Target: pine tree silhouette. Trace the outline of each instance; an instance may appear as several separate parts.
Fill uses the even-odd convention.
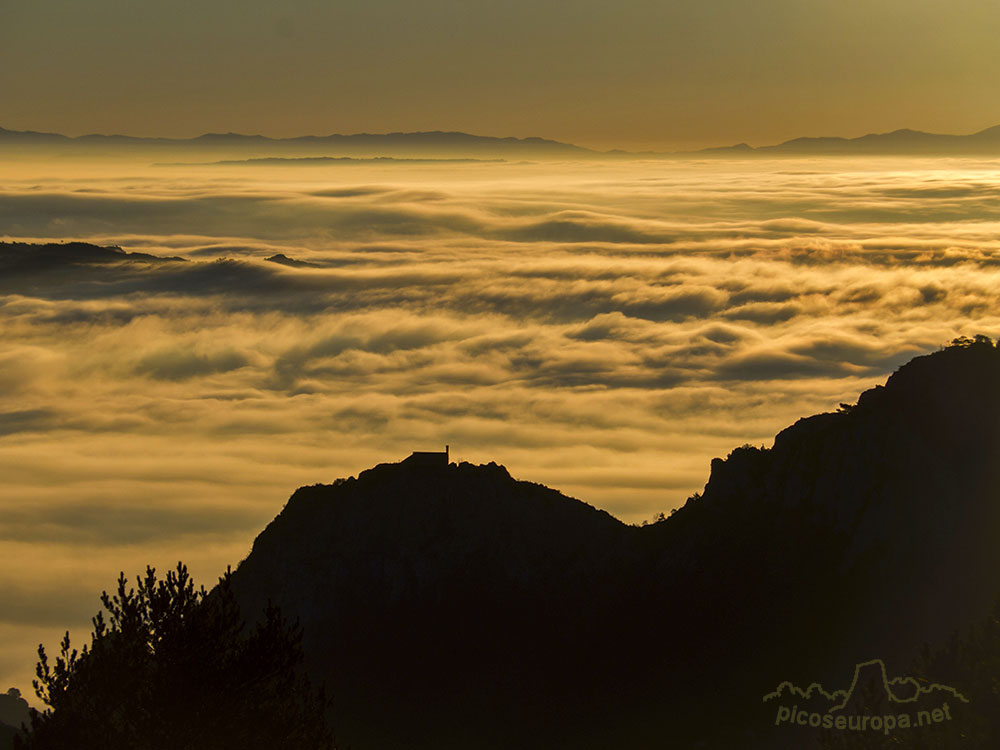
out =
[[[93,618],[92,642],[79,652],[71,646],[68,632],[53,665],[40,644],[35,691],[48,708],[32,714],[31,733],[17,740],[15,747],[24,750],[59,748],[122,750],[196,749],[333,748],[332,736],[323,716],[329,704],[321,691],[315,691],[301,672],[301,628],[286,622],[277,608],[269,605],[259,623],[247,633],[226,572],[213,592],[195,587],[185,565],[180,564],[161,581],[150,567],[132,590],[122,572],[114,595],[102,593],[103,610]]]

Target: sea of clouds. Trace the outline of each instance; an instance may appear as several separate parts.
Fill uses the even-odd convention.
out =
[[[992,162],[949,160],[765,160],[637,162],[164,167],[17,163],[1,169],[0,240],[33,242],[80,240],[168,258],[129,257],[82,263],[71,257],[0,256],[0,597],[0,685],[28,688],[38,641],[53,646],[67,627],[82,641],[102,588],[111,588],[119,569],[134,575],[148,563],[164,568],[183,558],[205,584],[240,559],[295,487],[356,474],[368,466],[451,444],[452,460],[503,463],[516,478],[542,482],[635,523],[681,504],[707,481],[710,460],[744,443],[768,445],[776,432],[807,414],[831,410],[885,379],[898,365],[962,335],[1000,333],[1000,169]]]

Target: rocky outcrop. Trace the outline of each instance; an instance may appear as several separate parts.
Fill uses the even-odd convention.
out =
[[[985,614],[1000,590],[1000,351],[983,339],[914,360],[841,412],[803,419],[779,434],[770,450],[746,446],[715,462],[704,492],[663,522],[639,528],[540,485],[517,481],[501,466],[385,464],[332,485],[301,488],[261,535],[233,578],[245,612],[257,612],[269,598],[304,624],[309,669],[334,695],[333,722],[341,744],[355,747],[637,747],[665,743],[774,748],[773,719],[761,713],[761,696],[779,682],[836,684],[857,663],[879,657],[894,675],[906,673],[923,643],[937,643]]]

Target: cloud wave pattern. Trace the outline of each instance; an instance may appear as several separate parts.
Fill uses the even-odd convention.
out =
[[[448,442],[457,460],[503,462],[517,476],[549,484],[634,522],[679,505],[706,481],[710,459],[742,443],[762,444],[795,419],[853,399],[904,361],[961,335],[1000,333],[1000,173],[988,162],[949,160],[680,162],[293,167],[77,169],[72,175],[22,164],[0,183],[0,239],[10,242],[81,241],[122,247],[127,253],[2,251],[0,257],[0,554],[10,562],[0,575],[6,603],[0,618],[0,679],[28,690],[36,643],[54,643],[66,626],[83,635],[101,589],[111,586],[117,573],[184,560],[206,581],[245,555],[253,538],[297,485],[326,481]]]

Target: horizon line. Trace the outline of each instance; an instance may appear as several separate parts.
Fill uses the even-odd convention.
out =
[[[258,139],[276,143],[298,141],[343,138],[383,138],[403,136],[444,136],[463,137],[512,143],[536,143],[573,149],[597,155],[631,154],[638,155],[686,155],[734,149],[756,151],[773,149],[800,142],[833,141],[843,143],[851,143],[867,138],[909,134],[942,138],[972,138],[1000,128],[999,123],[968,133],[940,133],[904,127],[886,131],[870,131],[858,136],[826,135],[800,135],[774,143],[751,145],[745,141],[690,149],[672,150],[639,149],[631,150],[619,147],[597,148],[540,135],[514,136],[487,135],[460,130],[397,130],[382,132],[333,132],[321,135],[307,133],[289,136],[273,136],[258,132],[208,131],[189,136],[137,135],[120,132],[86,132],[74,135],[45,130],[18,130],[0,126],[0,137],[6,134],[61,138],[71,141],[87,139],[126,139],[138,141],[155,141],[179,144],[213,138]]]

